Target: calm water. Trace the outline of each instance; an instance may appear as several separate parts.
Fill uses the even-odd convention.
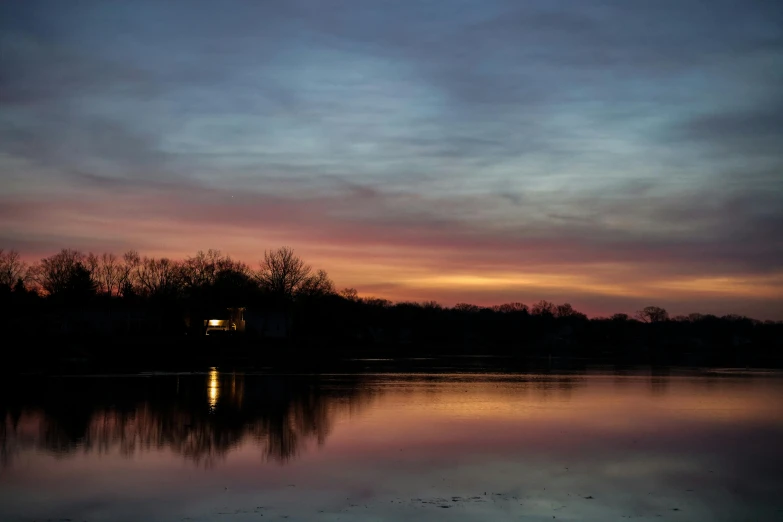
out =
[[[0,430],[0,520],[151,521],[342,520],[592,520],[783,521],[783,378],[772,374],[751,376],[727,373],[651,375],[606,374],[532,375],[381,375],[308,377],[230,374],[212,371],[201,374],[30,379],[5,383]]]

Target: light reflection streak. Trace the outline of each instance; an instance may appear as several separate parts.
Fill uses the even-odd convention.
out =
[[[216,368],[212,367],[210,370],[208,378],[208,403],[210,412],[215,412],[218,402],[220,393],[219,382],[219,373]]]

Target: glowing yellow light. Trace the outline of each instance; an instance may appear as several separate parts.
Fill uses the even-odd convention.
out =
[[[222,321],[221,320],[211,319],[213,320],[209,320],[209,325],[212,326],[218,326],[220,325]]]
[[[212,368],[209,373],[208,382],[208,404],[211,411],[214,411],[217,405],[219,397],[219,374],[216,368]]]

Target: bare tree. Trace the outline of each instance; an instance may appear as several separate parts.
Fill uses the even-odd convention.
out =
[[[455,304],[454,308],[452,309],[458,312],[469,313],[477,313],[482,309],[476,305],[468,303],[461,303],[463,302]]]
[[[43,259],[33,268],[35,280],[47,294],[55,294],[61,289],[65,287],[73,269],[81,262],[84,256],[80,252],[70,249],[63,249],[58,253]]]
[[[95,268],[93,274],[95,280],[101,292],[109,296],[119,295],[121,291],[121,285],[124,274],[124,268],[119,259],[114,253],[103,253],[100,257],[96,257],[94,261]]]
[[[308,297],[322,297],[328,295],[336,294],[333,281],[329,277],[326,271],[320,268],[315,274],[308,277],[302,282],[299,289],[297,289],[297,295],[300,295]]]
[[[87,257],[77,250],[69,249],[62,249],[59,253],[45,258],[34,268],[35,280],[46,293],[53,296],[68,295],[75,297],[85,297],[95,293],[96,286],[91,273]]]
[[[98,272],[99,262],[99,256],[92,252],[88,252],[84,259],[83,264],[90,274],[91,279],[93,282],[97,292],[101,292],[101,286],[100,277]]]
[[[121,279],[119,284],[120,294],[124,297],[128,297],[134,294],[139,293],[140,289],[139,278],[139,272],[141,264],[141,258],[136,250],[130,250],[123,254],[123,262],[121,266]]]
[[[0,249],[0,286],[5,285],[12,288],[19,280],[26,281],[29,275],[27,264],[21,260],[20,255],[17,251]]]
[[[194,257],[188,257],[182,264],[183,284],[189,288],[196,288],[214,284],[222,265],[231,262],[230,258],[226,257],[224,258],[219,250],[209,249],[206,253],[202,251],[198,251]]]
[[[299,257],[295,255],[293,249],[284,246],[276,250],[270,251],[265,251],[263,259],[260,263],[260,270],[255,274],[259,282],[264,289],[277,296],[287,299],[292,299],[302,285],[311,275],[312,268]]]
[[[358,292],[355,288],[343,288],[339,293],[340,296],[349,301],[355,302],[359,301]]]
[[[95,253],[89,252],[85,257],[83,263],[88,270],[89,270],[91,274],[95,274],[97,271],[99,263],[99,258]]]
[[[666,321],[669,319],[668,312],[663,308],[655,306],[648,306],[636,312],[636,316],[640,321],[648,323],[654,323]]]
[[[178,290],[181,279],[181,269],[180,264],[167,258],[162,258],[158,259],[145,257],[136,268],[140,288],[143,293],[152,297],[169,296],[173,294]]]
[[[394,306],[393,302],[387,299],[372,297],[367,297],[360,300],[366,305],[378,308],[390,308]],[[398,303],[398,305],[403,305],[406,303]]]
[[[542,300],[537,303],[533,305],[531,312],[534,315],[545,316],[554,316],[557,310],[556,304],[546,301],[547,300]]]
[[[493,311],[503,313],[529,313],[529,309],[527,305],[519,302],[512,302],[494,306],[492,308]]]
[[[579,318],[586,319],[586,316],[580,312],[574,309],[571,304],[565,303],[561,305],[557,305],[555,313],[558,318]]]

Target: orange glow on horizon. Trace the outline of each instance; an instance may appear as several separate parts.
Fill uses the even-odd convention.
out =
[[[337,288],[354,287],[362,297],[376,297],[399,301],[437,301],[449,307],[461,301],[484,306],[516,301],[532,304],[542,299],[570,303],[590,316],[620,312],[631,313],[643,306],[654,304],[667,308],[672,315],[694,312],[722,314],[738,313],[762,319],[781,319],[783,313],[783,271],[761,274],[741,272],[706,274],[698,267],[685,269],[664,261],[578,261],[557,256],[549,261],[534,241],[525,259],[480,248],[464,250],[448,245],[425,245],[415,238],[405,245],[406,238],[374,239],[370,229],[358,229],[349,237],[331,237],[344,232],[327,222],[323,234],[316,235],[303,225],[297,223],[264,227],[203,222],[188,222],[132,211],[139,202],[132,198],[126,201],[122,197],[110,203],[114,213],[127,211],[128,218],[118,218],[108,221],[99,219],[107,210],[108,203],[97,199],[92,209],[64,201],[31,219],[13,218],[10,224],[22,231],[31,228],[48,230],[49,237],[63,237],[58,247],[17,248],[30,264],[65,247],[97,252],[111,251],[117,254],[134,248],[144,255],[182,259],[213,247],[255,268],[265,249],[289,245],[310,265],[327,270]],[[123,237],[122,241],[105,243],[90,238]],[[72,231],[77,228],[81,231],[77,238]]]

